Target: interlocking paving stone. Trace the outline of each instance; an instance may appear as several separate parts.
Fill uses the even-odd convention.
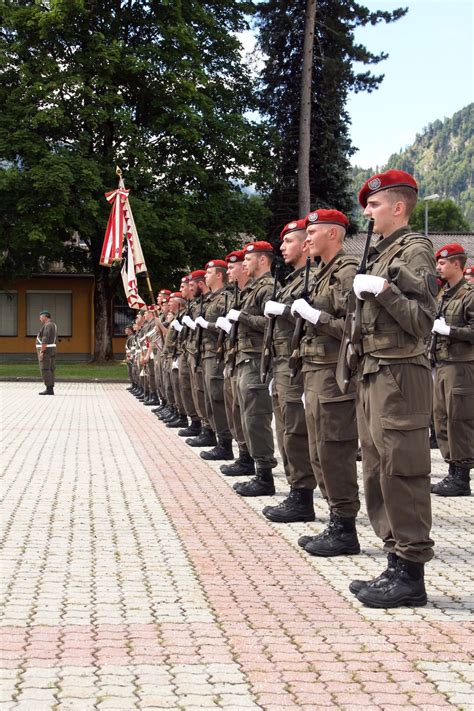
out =
[[[288,487],[279,465],[275,498],[241,499],[219,471],[219,463],[208,463],[118,385],[59,384],[55,398],[38,398],[34,383],[10,383],[1,385],[2,411],[8,414],[2,426],[2,633],[0,647],[2,674],[0,708],[70,710],[135,708],[318,709],[473,708],[473,569],[467,537],[473,500],[432,498],[436,557],[426,570],[429,605],[421,609],[375,610],[363,608],[347,589],[351,578],[377,575],[385,560],[362,507],[358,525],[363,555],[327,560],[308,557],[296,544],[300,534],[320,531],[328,517],[323,500],[316,494],[317,521],[311,524],[272,525],[260,514],[264,504],[282,499]],[[438,452],[433,453],[433,477],[443,477],[445,467]]]

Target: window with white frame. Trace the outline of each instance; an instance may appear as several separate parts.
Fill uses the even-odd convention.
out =
[[[18,336],[18,330],[17,325],[18,321],[18,292],[0,291],[0,336]]]
[[[49,292],[43,291],[27,291],[26,308],[27,336],[36,336],[41,327],[39,319],[39,315],[42,310],[50,311],[52,319],[57,324],[59,336],[67,337],[72,335],[72,292],[60,291]]]

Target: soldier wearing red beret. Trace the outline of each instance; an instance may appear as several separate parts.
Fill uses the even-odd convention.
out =
[[[221,465],[220,470],[226,476],[255,475],[255,464],[249,452],[243,429],[239,400],[237,394],[237,375],[232,365],[234,353],[230,345],[230,334],[232,330],[232,323],[224,316],[217,320],[216,325],[226,334],[224,338],[224,398],[227,418],[233,439],[237,442],[239,454],[236,460],[231,464]],[[229,286],[232,292],[232,298],[228,300],[231,307],[237,310],[240,299],[244,297],[249,279],[248,275],[243,269],[243,265],[245,253],[243,249],[230,252],[225,258],[227,265],[227,275]]]
[[[470,283],[474,283],[474,267],[472,266],[466,266],[464,270],[464,276],[467,282]]]
[[[181,284],[181,293],[184,300],[183,310],[170,325],[178,331],[177,342],[177,353],[178,377],[179,389],[186,416],[183,420],[184,426],[178,430],[178,435],[182,437],[194,437],[199,435],[201,431],[201,423],[193,396],[189,358],[190,358],[190,351],[193,345],[194,331],[187,326],[184,322],[184,316],[190,318],[193,305],[190,292],[190,275],[182,277]],[[190,426],[187,418],[191,420]]]
[[[448,475],[440,482],[431,486],[432,493],[443,496],[470,496],[470,470],[474,465],[474,287],[466,281],[463,272],[467,258],[464,247],[456,242],[442,247],[436,252],[437,270],[446,283],[440,297],[440,305],[434,325],[430,351],[435,368],[433,409],[436,435],[441,454],[449,465]]]
[[[236,362],[237,378],[237,389],[246,443],[256,466],[256,476],[248,482],[235,484],[234,489],[239,495],[246,496],[274,495],[275,491],[272,470],[277,464],[274,454],[272,423],[272,403],[267,384],[260,383],[260,362],[266,319],[264,312],[265,303],[271,296],[273,289],[273,279],[270,271],[274,255],[272,245],[265,241],[257,241],[245,245],[244,268],[251,281],[242,298],[239,309],[231,308],[226,317],[232,322],[238,322],[238,333]]]
[[[424,565],[433,557],[433,542],[430,537],[431,524],[429,427],[432,402],[432,383],[431,368],[426,352],[425,342],[431,331],[435,314],[437,289],[434,256],[430,240],[411,231],[408,222],[417,200],[417,184],[412,175],[400,170],[390,170],[373,176],[366,181],[358,196],[366,217],[374,219],[374,232],[380,236],[369,252],[366,274],[356,274],[353,289],[360,304],[361,341],[355,345],[362,355],[358,370],[357,409],[367,509],[374,531],[383,540],[389,566],[372,581],[352,581],[350,589],[364,605],[383,608],[425,605],[427,600],[424,582]]]
[[[301,377],[292,381],[289,363],[292,338],[295,327],[295,318],[291,313],[291,304],[302,293],[305,283],[305,265],[309,255],[306,240],[305,220],[293,220],[284,226],[280,234],[281,245],[280,250],[286,264],[293,268],[275,298],[266,302],[264,312],[268,319],[274,319],[272,341],[272,399],[277,442],[279,447],[287,480],[290,487],[289,495],[278,505],[265,507],[262,512],[269,520],[282,523],[302,521],[315,521],[313,494],[316,484],[311,464],[304,405],[302,401],[303,387]]]
[[[205,281],[209,290],[204,298],[202,312],[196,319],[196,324],[203,329],[202,336],[201,358],[204,388],[206,415],[217,438],[217,444],[209,451],[201,452],[200,456],[206,460],[233,460],[232,437],[227,418],[224,399],[224,362],[216,360],[217,345],[219,330],[216,321],[227,312],[228,295],[226,290],[227,276],[227,261],[219,259],[212,259],[206,265]]]
[[[190,294],[192,301],[190,314],[183,317],[183,324],[189,328],[189,336],[186,347],[193,399],[201,422],[201,429],[200,433],[185,440],[188,445],[195,447],[214,447],[217,443],[216,437],[206,413],[206,404],[204,390],[204,380],[201,364],[196,368],[196,352],[201,338],[202,328],[196,321],[203,313],[203,302],[209,290],[205,280],[206,274],[205,268],[190,272]]]
[[[316,537],[302,536],[298,543],[308,553],[322,557],[357,554],[360,550],[355,523],[360,504],[358,494],[356,458],[358,444],[355,408],[355,383],[351,383],[348,392],[343,396],[336,381],[336,367],[346,314],[347,301],[357,267],[357,261],[344,252],[344,240],[349,221],[342,212],[331,209],[319,209],[309,213],[305,220],[308,247],[311,257],[319,257],[320,262],[310,285],[309,300],[297,299],[292,306],[292,312],[301,315],[306,321],[306,330],[300,349],[303,365],[306,422],[308,426],[311,460],[315,478],[329,506],[330,519],[327,528]]]

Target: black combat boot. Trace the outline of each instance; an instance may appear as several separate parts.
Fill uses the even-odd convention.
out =
[[[366,606],[377,608],[394,608],[404,606],[424,606],[428,602],[424,582],[424,563],[416,563],[397,557],[396,571],[383,585],[376,587],[370,585],[363,587],[357,595],[357,599]]]
[[[395,574],[397,563],[397,557],[395,553],[388,553],[387,558],[387,568],[378,576],[371,580],[354,580],[350,583],[349,588],[350,592],[356,595],[365,587],[373,587],[378,588],[385,585]]]
[[[266,496],[275,494],[274,480],[271,468],[261,469],[257,469],[256,476],[247,482],[238,482],[234,484],[233,489],[240,495],[246,497]]]
[[[53,386],[46,386],[46,389],[43,391],[39,392],[39,395],[54,395],[54,390]]]
[[[209,451],[205,451],[200,453],[200,457],[205,460],[211,461],[224,460],[232,460],[234,457],[232,447],[232,439],[224,439],[218,436],[218,444],[214,448]]]
[[[360,546],[357,535],[355,523],[355,518],[344,518],[331,513],[329,524],[326,529],[320,534],[310,539],[303,549],[309,554],[322,557],[330,557],[342,555],[351,555],[360,553]]]
[[[191,425],[184,428],[178,431],[178,436],[183,437],[191,437],[198,436],[201,432],[201,425],[200,420],[191,421]]]
[[[140,386],[138,386],[136,392],[134,393],[137,398],[138,398],[144,394],[143,388]]]
[[[255,463],[248,451],[240,451],[239,456],[231,465],[221,465],[220,470],[225,476],[255,476]]]
[[[130,392],[133,391],[133,390],[135,386],[132,383],[130,386],[125,389]]]
[[[152,411],[153,413],[158,415],[159,414],[166,408],[168,404],[166,400],[161,400],[160,404],[155,408]]]
[[[203,428],[200,435],[184,440],[188,445],[194,447],[206,447],[213,446],[217,445],[217,441],[214,433],[211,429],[207,428]]]
[[[151,394],[148,400],[145,404],[148,406],[156,407],[159,403],[159,400],[156,393],[151,393]]]
[[[315,520],[315,514],[313,500],[313,490],[303,489],[291,489],[288,497],[276,506],[268,506],[264,508],[262,512],[265,517],[273,522],[285,523],[296,522],[307,522]]]
[[[470,496],[471,492],[470,485],[470,468],[464,466],[451,463],[449,466],[449,471],[447,476],[437,484],[431,485],[431,493],[445,497]]]
[[[188,423],[188,419],[186,415],[178,413],[176,417],[172,420],[167,422],[166,425],[167,428],[179,428],[186,427]]]
[[[438,441],[437,440],[436,433],[433,427],[431,427],[430,430],[430,440],[429,438],[430,445],[430,449],[439,449]]]
[[[165,415],[159,415],[159,419],[164,423],[166,424],[174,420],[178,415],[177,409],[173,406],[170,409],[169,414]]]

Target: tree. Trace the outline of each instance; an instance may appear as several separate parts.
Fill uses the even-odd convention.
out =
[[[298,203],[299,209],[298,214],[301,219],[309,212],[311,199],[309,165],[311,134],[311,94],[313,59],[314,37],[314,29],[317,5],[316,0],[307,0],[307,7],[306,11],[301,81],[300,117],[298,159]]]
[[[387,53],[373,54],[365,46],[355,43],[354,30],[356,26],[396,21],[406,13],[405,9],[373,12],[352,0],[318,0],[315,28],[312,81],[310,172],[311,207],[334,207],[351,214],[352,208],[349,157],[354,151],[350,141],[348,129],[350,120],[345,107],[349,91],[371,91],[377,88],[384,75],[373,75],[370,70],[359,72],[354,69],[355,62],[370,66],[378,64],[387,57]],[[278,135],[273,144],[274,165],[273,182],[261,185],[268,195],[268,205],[272,214],[269,226],[270,237],[274,239],[284,223],[298,215],[297,163],[299,140],[299,119],[303,42],[305,22],[305,4],[298,0],[266,0],[258,5],[257,14],[260,48],[266,58],[261,76],[260,109]]]
[[[453,200],[448,198],[436,201],[430,201],[428,205],[428,229],[430,233],[437,232],[465,232],[469,231],[469,225],[460,208]],[[415,230],[424,233],[425,227],[425,203],[420,199],[413,212],[410,221],[411,227]]]
[[[116,187],[115,165],[122,167],[146,259],[156,285],[176,284],[177,275],[234,245],[237,235],[248,230],[248,214],[264,216],[251,199],[243,195],[239,186],[253,182],[267,155],[265,125],[252,123],[244,114],[256,107],[252,83],[240,56],[240,45],[235,33],[245,29],[252,3],[239,0],[176,0],[171,3],[144,3],[131,0],[104,0],[100,3],[85,3],[81,0],[25,0],[21,3],[0,0],[3,21],[0,39],[0,232],[6,236],[0,268],[1,278],[30,275],[45,260],[62,259],[67,267],[95,272],[96,359],[112,358],[109,310],[116,276],[98,265],[109,207],[102,194]],[[72,245],[71,236],[77,231],[87,250]]]

